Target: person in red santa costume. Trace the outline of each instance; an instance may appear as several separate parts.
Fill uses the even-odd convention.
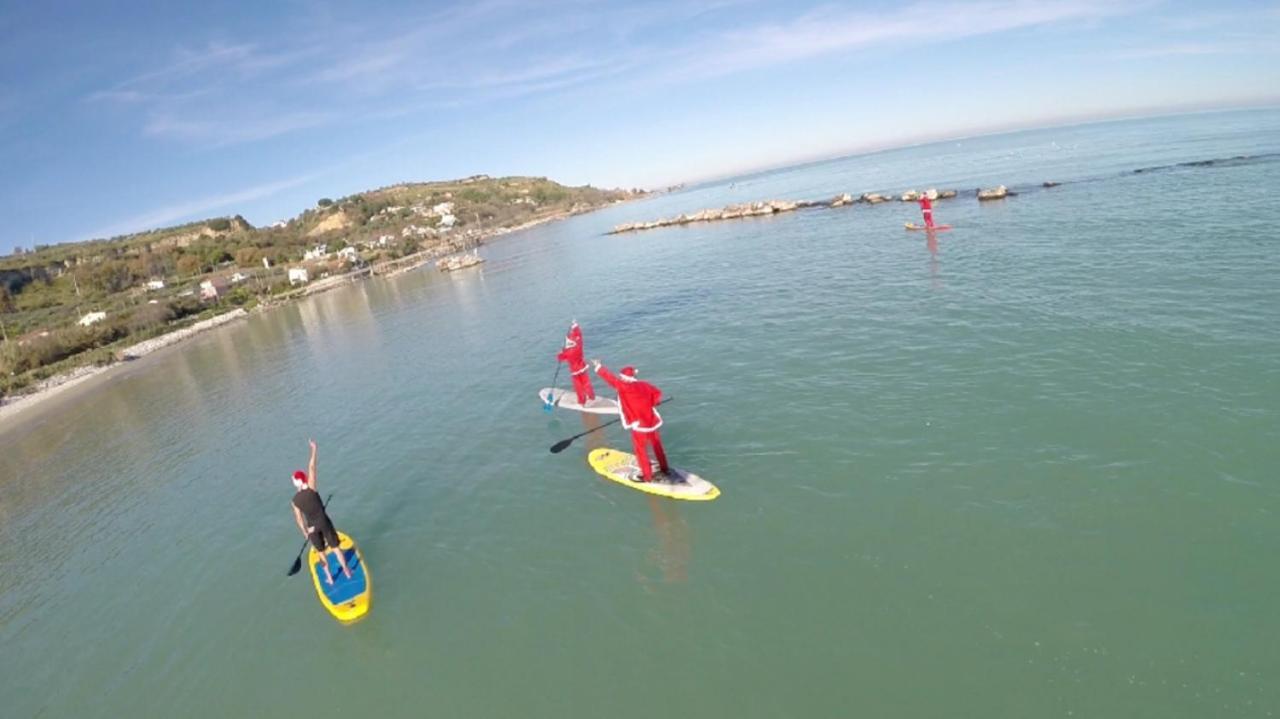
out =
[[[587,366],[584,356],[584,342],[582,332],[575,319],[565,337],[564,350],[557,355],[557,361],[568,363],[574,388],[579,405],[586,406],[589,401],[594,400],[596,396],[587,372]]]
[[[623,367],[617,376],[612,373],[597,360],[593,360],[594,369],[601,379],[617,391],[622,424],[631,434],[635,456],[644,482],[653,482],[653,473],[646,449],[652,447],[663,477],[669,477],[669,467],[659,432],[663,420],[655,408],[662,401],[662,392],[658,387],[637,378],[635,368],[631,366]]]

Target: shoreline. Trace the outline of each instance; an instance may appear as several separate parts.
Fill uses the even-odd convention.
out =
[[[179,344],[191,338],[235,321],[290,304],[295,301],[342,287],[357,281],[374,277],[389,279],[430,265],[434,259],[465,251],[451,247],[444,251],[437,247],[378,265],[367,266],[350,272],[316,281],[289,293],[262,301],[252,310],[237,308],[125,347],[115,352],[115,360],[105,365],[83,365],[40,380],[23,392],[0,398],[0,430],[28,410],[41,405],[93,379],[125,366],[130,362],[162,349]],[[618,204],[611,203],[580,212],[564,211],[508,228],[500,228],[481,234],[475,238],[473,248],[490,239],[504,237],[538,226],[567,219]],[[386,269],[407,260],[407,266]]]
[[[102,375],[161,349],[175,345],[209,330],[217,328],[237,320],[249,317],[250,312],[241,307],[125,347],[115,353],[116,359],[109,364],[81,366],[36,382],[31,391],[0,399],[0,424],[95,377]]]

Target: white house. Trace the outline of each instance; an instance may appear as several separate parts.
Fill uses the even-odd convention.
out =
[[[87,327],[105,319],[106,313],[102,311],[96,311],[83,315],[78,321],[79,325]]]
[[[337,254],[339,260],[354,263],[359,259],[358,253],[355,247],[348,246],[338,251]]]
[[[162,280],[150,280],[145,284],[145,288],[149,291],[160,290],[165,288],[165,282]]]
[[[298,284],[306,284],[309,280],[308,269],[301,267],[296,267],[288,269],[288,279],[291,285]]]
[[[214,277],[200,282],[200,296],[202,300],[215,300],[225,293],[228,286],[225,278],[221,277]]]
[[[401,230],[402,236],[406,238],[411,237],[424,237],[431,234],[431,230],[428,228],[415,225],[409,225]]]
[[[320,244],[311,249],[306,251],[303,258],[304,261],[309,261],[321,259],[327,257],[329,253],[325,244]]]
[[[441,215],[439,222],[440,227],[445,228],[452,228],[456,222],[456,218],[453,214],[445,214]]]
[[[248,275],[241,272],[236,272],[230,276],[229,281],[233,284],[238,284],[247,280],[249,277]]]

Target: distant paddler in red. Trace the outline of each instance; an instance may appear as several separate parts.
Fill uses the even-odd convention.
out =
[[[584,343],[582,331],[575,319],[565,337],[564,348],[557,356],[558,362],[568,362],[574,388],[579,405],[584,406],[596,397],[587,370],[587,366],[584,356]]]
[[[662,400],[662,391],[652,384],[637,379],[635,367],[629,366],[623,367],[617,376],[612,373],[597,360],[592,361],[596,372],[604,381],[617,391],[622,424],[631,434],[635,456],[644,482],[653,482],[653,473],[646,448],[652,446],[662,474],[669,477],[669,467],[659,432],[663,420],[655,408]]]
[[[935,225],[933,217],[932,200],[936,198],[936,194],[931,191],[927,191],[921,193],[918,201],[921,209],[925,228],[930,230],[935,229]]]

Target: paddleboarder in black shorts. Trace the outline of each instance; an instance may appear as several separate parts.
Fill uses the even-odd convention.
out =
[[[292,506],[296,522],[300,530],[324,559],[322,563],[328,584],[332,585],[334,581],[328,563],[326,553],[329,549],[335,552],[345,577],[351,578],[352,574],[346,563],[337,532],[324,507],[316,488],[317,446],[314,440],[309,440],[310,450],[310,458],[307,473],[300,470],[294,472],[292,480],[297,491],[292,500]]]

